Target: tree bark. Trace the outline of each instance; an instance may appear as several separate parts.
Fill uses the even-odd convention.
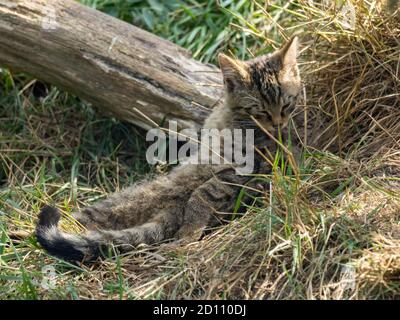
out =
[[[220,72],[217,67],[193,60],[185,49],[136,27],[71,0],[0,0],[0,66],[29,73],[38,78],[68,91],[123,120],[128,121],[145,128],[155,126],[149,119],[160,125],[163,120],[177,120],[179,128],[198,127],[214,106],[222,102],[222,85]]]

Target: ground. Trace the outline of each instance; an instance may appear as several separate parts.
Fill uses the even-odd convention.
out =
[[[70,232],[79,232],[80,228],[69,215],[72,211],[103,198],[108,194],[147,176],[157,174],[157,168],[151,167],[145,161],[146,144],[143,131],[131,125],[102,115],[96,108],[56,88],[23,74],[12,74],[6,69],[0,70],[0,299],[139,299],[175,298],[316,299],[391,299],[400,297],[400,225],[399,194],[400,82],[399,11],[395,12],[396,0],[390,8],[385,8],[385,1],[313,1],[270,1],[269,7],[255,1],[194,1],[133,1],[81,0],[86,4],[147,29],[189,49],[195,58],[205,62],[215,63],[218,52],[230,52],[243,59],[269,52],[292,33],[298,33],[302,41],[301,70],[305,86],[302,106],[307,112],[309,121],[321,124],[317,148],[305,147],[303,160],[296,164],[288,162],[288,154],[282,151],[275,156],[272,174],[257,177],[271,187],[259,194],[244,216],[210,234],[201,241],[188,244],[171,243],[156,247],[143,246],[133,253],[108,259],[91,267],[74,266],[48,256],[40,247],[32,234],[39,209],[45,204],[55,204],[63,213],[62,228]]]

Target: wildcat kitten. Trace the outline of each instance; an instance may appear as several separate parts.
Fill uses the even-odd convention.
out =
[[[51,255],[74,262],[95,260],[111,245],[117,246],[118,250],[125,252],[132,250],[140,243],[152,244],[167,240],[195,236],[198,230],[217,225],[221,220],[218,213],[232,212],[235,200],[243,185],[250,180],[251,176],[237,175],[232,165],[183,164],[176,167],[167,175],[159,177],[151,181],[140,182],[118,193],[75,214],[76,219],[91,231],[83,235],[73,235],[62,232],[57,227],[60,217],[58,210],[49,206],[44,207],[40,212],[36,230],[37,240]],[[289,114],[294,108],[301,88],[299,72],[296,59],[298,51],[297,37],[294,37],[279,50],[271,54],[243,62],[219,54],[219,61],[225,85],[226,101],[224,105],[215,109],[205,122],[204,128],[228,129],[241,128],[255,128],[255,145],[258,149],[267,148],[273,153],[276,149],[275,143],[270,139],[254,124],[253,117],[269,130],[274,130],[278,126],[284,127],[287,123]],[[255,173],[266,172],[268,166],[259,154],[255,153]]]

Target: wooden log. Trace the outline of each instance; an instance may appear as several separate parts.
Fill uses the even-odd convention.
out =
[[[199,127],[212,108],[223,101],[221,74],[217,67],[196,62],[185,49],[136,27],[71,0],[0,0],[0,66],[29,73],[39,79],[55,85],[84,99],[97,107],[110,113],[120,119],[131,122],[144,128],[154,127],[143,114],[158,124],[165,120],[177,120],[179,128]]]

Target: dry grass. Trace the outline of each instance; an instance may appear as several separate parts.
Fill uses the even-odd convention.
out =
[[[0,283],[4,297],[15,297],[21,292],[26,298],[130,298],[291,299],[392,299],[400,297],[400,187],[398,175],[400,166],[400,108],[400,11],[386,9],[382,1],[348,1],[356,14],[354,25],[340,13],[342,8],[330,1],[327,7],[320,1],[299,0],[286,6],[277,6],[275,12],[276,23],[271,28],[271,20],[257,20],[257,24],[244,27],[271,43],[283,33],[301,32],[304,50],[302,70],[306,85],[306,108],[309,122],[314,123],[313,137],[319,149],[307,147],[305,159],[298,168],[299,175],[293,176],[289,167],[280,166],[283,155],[278,155],[272,175],[258,177],[272,187],[254,200],[262,205],[250,206],[246,215],[215,231],[201,241],[188,244],[171,243],[156,247],[141,247],[136,252],[105,261],[91,268],[70,266],[45,255],[31,238],[11,247],[7,239],[7,231],[3,230],[3,241],[8,244],[0,248],[0,265],[3,271]],[[41,143],[55,147],[51,156],[61,157],[62,148],[57,147],[57,139],[43,140],[43,134],[32,128],[29,132],[37,132],[34,146],[36,158],[10,158],[5,151],[1,155],[7,183],[13,186],[9,194],[0,198],[4,210],[13,210],[7,219],[8,229],[32,229],[35,219],[34,214],[44,202],[53,199],[67,213],[72,206],[92,202],[95,189],[82,186],[78,188],[45,178],[49,165],[42,165]],[[57,288],[46,291],[31,280],[41,278],[40,267],[51,264],[57,271]],[[98,168],[104,168],[104,164],[88,162],[81,177],[88,185]],[[112,174],[98,175],[116,177],[122,173],[129,177],[126,168]],[[117,170],[121,164],[110,163],[109,170]],[[268,18],[269,12],[260,6],[258,10]],[[97,195],[104,196],[108,190],[100,190]],[[7,148],[11,149],[14,142],[10,141]],[[116,186],[116,180],[107,182]],[[31,181],[24,176],[37,178]],[[66,157],[71,150],[65,149]],[[22,201],[15,203],[13,197]]]

